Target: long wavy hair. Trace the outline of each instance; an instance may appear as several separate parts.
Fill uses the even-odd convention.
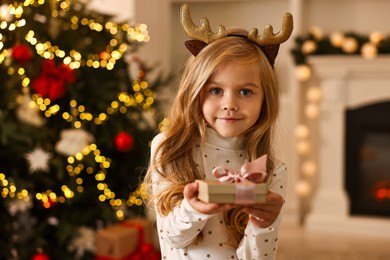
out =
[[[148,171],[143,182],[149,191],[149,201],[162,216],[168,215],[183,199],[183,190],[185,185],[203,177],[197,170],[194,155],[194,147],[204,141],[206,128],[206,123],[202,115],[201,89],[216,70],[226,63],[238,60],[248,62],[248,66],[256,66],[264,93],[264,99],[259,118],[253,126],[242,134],[240,147],[245,147],[246,158],[251,161],[264,154],[268,154],[267,168],[269,173],[273,172],[274,162],[273,152],[271,148],[272,134],[279,110],[279,96],[276,78],[274,71],[260,47],[243,37],[235,36],[231,36],[214,41],[208,45],[195,57],[191,56],[186,63],[181,77],[177,94],[168,117],[170,121],[169,126],[165,132],[165,137],[156,150],[157,156],[151,159]],[[243,236],[248,217],[237,208],[224,213],[225,222],[232,240],[232,245],[237,246]],[[159,179],[169,184],[167,188],[157,193],[153,193],[152,188],[153,183],[152,176],[156,174],[160,174]]]

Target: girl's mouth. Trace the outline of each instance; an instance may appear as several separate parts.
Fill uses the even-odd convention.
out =
[[[235,122],[239,120],[239,118],[229,117],[222,117],[218,119],[229,123],[231,122]]]

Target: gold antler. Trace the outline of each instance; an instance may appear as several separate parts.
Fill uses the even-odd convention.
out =
[[[273,28],[271,25],[267,25],[264,29],[263,34],[258,37],[258,29],[256,28],[252,29],[249,33],[248,35],[248,39],[257,43],[261,46],[277,44],[280,44],[286,41],[290,36],[292,32],[293,28],[293,18],[291,14],[289,13],[285,13],[284,17],[283,15],[283,20],[282,27],[281,31],[276,34],[273,33]]]
[[[189,37],[193,39],[202,41],[208,44],[213,41],[220,38],[226,37],[227,33],[225,27],[221,25],[218,26],[218,32],[214,33],[211,29],[207,18],[201,18],[201,26],[197,27],[193,22],[191,18],[188,4],[183,4],[181,8],[181,23],[184,30]]]

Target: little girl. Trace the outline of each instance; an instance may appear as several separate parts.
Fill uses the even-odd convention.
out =
[[[150,201],[156,209],[157,227],[161,249],[162,259],[174,260],[183,259],[216,259],[220,260],[235,259],[276,259],[278,227],[281,219],[279,213],[283,205],[286,192],[286,167],[276,160],[272,150],[272,133],[279,109],[278,89],[273,64],[280,44],[290,37],[292,29],[292,17],[288,13],[284,18],[282,31],[274,35],[271,28],[265,30],[262,36],[257,36],[257,30],[249,33],[239,30],[228,32],[221,26],[218,33],[212,33],[206,19],[202,20],[202,27],[195,26],[190,18],[188,5],[184,4],[182,8],[182,24],[185,31],[193,40],[185,43],[193,55],[186,63],[180,83],[178,93],[169,115],[170,123],[168,129],[154,138],[151,149],[151,161],[144,183],[150,187]],[[213,168],[221,165],[238,170],[245,162],[252,161],[267,153],[268,190],[265,203],[245,205],[207,203],[197,199],[197,179],[216,179],[212,174]]]

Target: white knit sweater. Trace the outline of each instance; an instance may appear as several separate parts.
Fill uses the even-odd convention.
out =
[[[249,222],[245,230],[245,234],[238,248],[231,246],[229,242],[227,231],[223,218],[223,213],[208,215],[200,213],[191,207],[187,200],[184,199],[182,203],[171,211],[168,216],[161,216],[156,213],[157,221],[157,230],[161,249],[162,259],[175,260],[207,260],[212,259],[223,260],[236,259],[249,260],[254,259],[258,260],[275,259],[277,248],[277,241],[278,229],[281,219],[280,214],[275,222],[268,228],[259,228]],[[199,172],[204,175],[205,179],[215,179],[212,175],[212,169],[216,166],[226,166],[233,169],[239,170],[241,166],[245,163],[245,157],[243,151],[235,148],[237,138],[222,138],[214,130],[208,129],[206,135],[206,141],[204,145],[196,148],[197,154],[196,162]],[[287,178],[285,165],[281,163],[276,166],[269,188],[272,191],[278,193],[285,199]],[[164,139],[164,134],[159,134],[153,139],[151,152],[153,158],[157,146]],[[199,232],[203,232],[203,239],[196,244],[192,243],[197,236]],[[161,176],[155,172],[153,179],[161,181]],[[155,190],[163,189],[165,185],[154,185]]]

